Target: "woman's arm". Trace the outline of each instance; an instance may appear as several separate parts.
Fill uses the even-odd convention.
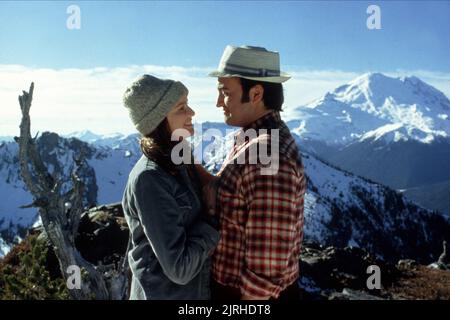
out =
[[[183,216],[173,194],[169,181],[158,172],[154,171],[145,171],[139,177],[135,185],[133,200],[146,236],[161,265],[164,272],[173,282],[180,284],[186,284],[198,274],[210,253],[215,247],[219,239],[219,234],[212,226],[201,220],[196,221],[190,229],[186,230],[183,220]]]

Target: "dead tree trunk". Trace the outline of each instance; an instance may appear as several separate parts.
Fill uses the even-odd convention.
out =
[[[78,158],[76,168],[72,174],[72,191],[61,195],[61,187],[62,181],[56,181],[49,173],[41,158],[36,146],[36,138],[31,138],[30,127],[30,117],[29,112],[33,97],[34,83],[31,83],[30,90],[19,96],[19,101],[22,113],[22,118],[20,126],[19,151],[20,172],[23,180],[34,199],[33,205],[39,208],[39,213],[41,217],[43,226],[58,258],[61,271],[66,281],[71,274],[66,273],[69,266],[78,266],[81,270],[81,285],[79,289],[68,289],[74,299],[122,299],[126,298],[128,282],[126,275],[126,268],[124,263],[120,263],[118,270],[113,266],[95,266],[84,259],[74,245],[83,206],[82,196],[84,185],[77,175],[77,170],[82,162]]]

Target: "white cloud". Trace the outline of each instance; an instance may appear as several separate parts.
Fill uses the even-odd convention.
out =
[[[31,82],[35,82],[33,105],[31,109],[32,125],[32,132],[48,130],[64,134],[69,132],[88,129],[94,132],[101,133],[121,132],[130,133],[135,131],[122,104],[122,95],[128,85],[140,74],[149,73],[160,77],[180,80],[190,89],[189,100],[196,113],[195,121],[222,121],[222,112],[215,107],[216,95],[216,80],[207,76],[208,72],[214,68],[187,68],[175,66],[168,67],[147,65],[141,66],[136,65],[117,68],[65,69],[32,68],[19,65],[0,65],[0,135],[19,135],[20,109],[17,99],[22,90],[28,90]],[[328,91],[357,77],[359,73],[334,70],[286,70],[292,75],[292,79],[285,83],[285,110],[288,115],[289,110],[297,106],[302,105],[322,96]],[[419,71],[398,71],[385,73],[397,76],[414,74],[450,96],[450,74],[432,72],[420,70]]]
[[[32,80],[35,84],[33,101],[31,112],[33,132],[47,130],[63,133],[86,129],[100,133],[121,132],[130,133],[135,131],[122,104],[122,95],[128,85],[139,75],[145,73],[150,73],[160,77],[181,80],[190,90],[189,98],[197,113],[196,119],[200,121],[211,120],[221,121],[221,114],[218,109],[214,107],[215,79],[206,77],[207,71],[197,68],[165,67],[157,66],[132,66],[120,68],[68,69],[57,70],[53,69],[38,69],[15,65],[0,65],[0,135],[18,135],[21,114],[17,96],[24,90],[28,90]]]

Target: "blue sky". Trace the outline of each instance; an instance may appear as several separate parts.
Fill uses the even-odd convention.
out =
[[[32,80],[36,82],[33,122],[36,129],[64,132],[86,129],[103,133],[115,131],[128,132],[133,131],[121,104],[121,93],[134,77],[145,72],[182,81],[191,89],[190,100],[197,107],[197,121],[213,120],[221,121],[222,114],[214,107],[215,95],[215,80],[206,77],[207,73],[216,67],[225,46],[247,44],[261,46],[280,52],[282,68],[295,76],[286,85],[286,109],[302,105],[365,72],[382,72],[392,75],[416,75],[450,96],[450,1],[412,1],[407,2],[353,1],[257,1],[211,2],[207,1],[133,2],[92,1],[50,2],[31,1],[9,2],[0,1],[0,100],[4,106],[0,110],[0,135],[16,134],[20,114],[17,109],[17,96]],[[366,11],[370,4],[379,5],[381,12],[381,30],[368,30],[366,23],[369,15]],[[70,30],[65,26],[69,15],[66,10],[73,3],[81,9],[81,30]],[[70,122],[65,121],[68,116],[72,117]]]
[[[131,64],[148,64],[211,67],[216,65],[223,49],[228,44],[252,44],[264,46],[282,52],[282,64],[309,69],[334,69],[354,71],[365,71],[369,69],[423,69],[441,71],[450,71],[450,63],[446,57],[450,51],[450,2],[412,1],[408,2],[324,1],[309,2],[305,1],[276,2],[270,1],[231,2],[183,1],[157,2],[153,1],[123,2],[102,1],[98,2],[85,1],[55,2],[0,2],[0,63],[56,68],[79,67],[113,67]],[[370,4],[378,4],[381,10],[382,30],[369,30],[366,26],[367,15],[366,10]],[[79,5],[81,12],[81,30],[70,30],[66,28],[67,13],[66,8],[71,4]]]

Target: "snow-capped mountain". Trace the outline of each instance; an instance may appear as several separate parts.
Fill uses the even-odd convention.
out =
[[[291,120],[290,125],[298,135],[304,139],[319,140],[331,145],[344,145],[357,140],[378,139],[383,138],[388,141],[411,140],[427,143],[431,142],[438,137],[450,137],[450,101],[443,93],[414,76],[410,77],[391,78],[380,73],[367,73],[346,84],[339,87],[307,105],[298,107],[290,113]]]
[[[18,161],[18,145],[14,142],[4,142],[0,144],[0,194],[3,200],[0,203],[0,249],[3,253],[7,252],[10,244],[15,242],[15,236],[22,232],[21,236],[24,236],[23,231],[35,221],[37,217],[37,213],[35,209],[31,208],[23,209],[19,209],[20,206],[32,203],[32,197],[24,187],[24,185],[18,177],[18,172],[19,168]]]
[[[408,77],[392,78],[379,73],[367,73],[339,87],[320,98],[305,106],[300,106],[291,113],[288,125],[299,137],[301,146],[336,166],[399,190],[419,189],[425,192],[412,192],[406,193],[410,198],[432,209],[438,209],[450,214],[450,208],[443,199],[436,200],[431,191],[434,185],[439,184],[440,194],[450,193],[450,125],[450,100],[441,92],[414,76]]]
[[[102,138],[102,135],[96,134],[89,130],[84,130],[80,131],[76,131],[62,136],[70,138],[71,137],[76,138],[82,141],[84,141],[90,143],[94,142],[97,140]]]
[[[450,221],[440,214],[431,212],[406,201],[402,194],[334,167],[305,152],[303,159],[309,183],[305,203],[305,238],[317,241],[325,245],[350,245],[363,247],[385,259],[413,258],[422,261],[433,261],[440,253],[442,240],[450,235]],[[87,186],[86,205],[95,205],[106,204],[120,201],[130,171],[140,155],[137,138],[134,134],[126,138],[120,137],[112,147],[86,143],[74,138],[63,138],[53,133],[44,133],[38,140],[38,145],[45,164],[49,167],[52,174],[63,178],[68,176],[73,166],[73,156],[83,153],[86,159],[82,177]],[[0,226],[4,241],[0,241],[3,253],[7,252],[14,239],[12,237],[18,234],[23,237],[27,228],[36,221],[36,209],[18,209],[22,205],[33,201],[18,176],[17,147],[16,143],[4,143],[0,149],[0,190],[4,200],[0,207]],[[197,136],[193,138],[194,152],[201,150],[205,156],[205,166],[214,172],[222,162],[232,143],[230,128],[222,124],[207,123],[202,129],[216,128],[220,134],[215,138],[209,138],[205,142]]]
[[[86,187],[84,200],[86,206],[110,203],[120,201],[128,176],[129,171],[140,156],[135,136],[117,140],[114,148],[92,145],[74,138],[64,138],[52,133],[45,132],[37,139],[37,145],[44,162],[53,176],[66,181],[63,186],[63,191],[68,189],[71,185],[69,181],[70,174],[74,167],[74,159],[83,153],[85,159],[80,176]],[[14,142],[2,142],[0,146],[0,194],[4,200],[0,202],[0,243],[3,254],[7,252],[10,245],[17,242],[16,235],[23,237],[29,227],[35,223],[38,216],[36,208],[30,208],[22,209],[21,206],[30,204],[33,200],[31,195],[27,190],[20,177],[18,159],[18,144]]]
[[[82,131],[78,131],[62,136],[68,138],[76,138],[82,141],[99,146],[107,146],[113,148],[121,144],[121,140],[127,140],[130,136],[125,135],[121,133],[117,133],[107,134],[102,135],[94,133],[88,130],[84,130]],[[134,136],[138,136],[136,133]]]

